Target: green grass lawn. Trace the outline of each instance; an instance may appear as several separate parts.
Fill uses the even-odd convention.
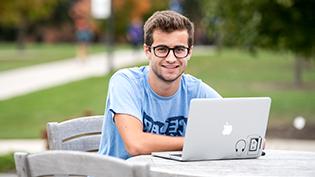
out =
[[[76,43],[69,43],[47,44],[27,44],[25,50],[17,50],[16,44],[12,43],[0,43],[0,72],[6,70],[38,64],[71,58],[75,58],[76,54],[77,47]],[[94,53],[105,52],[106,48],[105,44],[92,44],[89,48],[89,53]],[[119,46],[119,49],[124,48],[128,48],[128,46]]]
[[[107,88],[108,76],[104,77],[92,78],[49,89],[14,98],[6,101],[0,101],[0,109],[1,113],[0,122],[0,138],[37,138],[41,136],[41,133],[44,129],[48,121],[60,121],[84,115],[88,112],[95,114],[103,114],[104,107]]]
[[[220,92],[225,97],[250,96],[268,96],[272,98],[271,115],[270,122],[290,122],[295,116],[303,116],[309,121],[315,123],[315,68],[314,63],[304,71],[304,87],[301,89],[297,89],[293,87],[293,56],[289,54],[283,54],[261,51],[256,56],[237,50],[224,50],[223,53],[211,55],[211,57],[206,56],[193,58],[187,71],[197,76]]]
[[[225,97],[248,96],[270,96],[272,99],[272,105],[270,122],[280,122],[289,123],[295,116],[304,116],[308,122],[315,122],[315,68],[313,63],[304,73],[305,87],[299,90],[292,87],[293,70],[293,59],[292,55],[261,51],[255,56],[239,50],[224,50],[219,53],[209,51],[208,53],[200,55],[196,54],[189,62],[187,72],[200,78],[214,88]],[[92,112],[92,114],[103,114],[104,111],[108,80],[111,74],[101,77],[97,77],[84,80],[45,90],[4,101],[0,101],[0,138],[37,138],[41,136],[41,132],[49,121],[61,121],[83,115],[87,112]]]
[[[0,155],[0,173],[7,172],[14,172],[15,170],[14,156],[13,153],[9,153],[9,154]]]

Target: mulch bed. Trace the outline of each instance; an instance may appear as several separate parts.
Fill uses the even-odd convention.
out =
[[[299,130],[295,128],[291,125],[281,125],[269,126],[267,130],[266,137],[268,138],[272,138],[291,139],[300,139],[311,140],[315,140],[315,123],[313,124],[306,124],[306,125],[303,129]]]

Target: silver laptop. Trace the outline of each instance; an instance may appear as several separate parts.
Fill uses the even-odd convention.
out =
[[[256,158],[262,155],[262,141],[265,136],[268,122],[271,100],[269,97],[253,97],[249,98],[229,98],[207,99],[193,99],[190,104],[190,108],[184,141],[183,151],[161,152],[153,152],[152,155],[154,156],[182,161],[210,160],[219,159],[229,159],[252,158]]]

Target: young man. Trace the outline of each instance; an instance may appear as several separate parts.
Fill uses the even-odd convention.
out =
[[[149,61],[149,66],[145,66],[137,68],[123,69],[114,74],[110,80],[103,127],[102,135],[99,152],[100,154],[113,156],[124,159],[137,155],[146,154],[156,151],[164,151],[181,150],[183,146],[183,137],[185,133],[190,100],[194,98],[216,98],[221,97],[217,92],[203,82],[188,74],[183,74],[186,68],[188,61],[192,55],[193,43],[193,25],[189,19],[173,11],[158,11],[151,16],[146,22],[144,26],[144,51]]]

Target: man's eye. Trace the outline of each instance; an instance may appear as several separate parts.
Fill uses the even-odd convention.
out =
[[[161,53],[167,52],[168,50],[168,48],[166,47],[160,47],[156,48],[157,51]]]
[[[176,53],[181,53],[186,51],[186,48],[182,47],[179,47],[175,48],[175,50]]]

